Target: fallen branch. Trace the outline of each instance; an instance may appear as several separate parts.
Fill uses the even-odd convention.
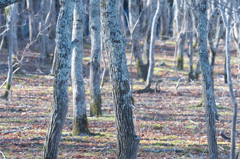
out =
[[[25,127],[25,128],[21,130],[18,126],[17,130],[4,132],[2,133],[6,135],[7,134],[14,133],[20,131],[22,134],[22,131],[32,128],[30,126],[29,127]]]

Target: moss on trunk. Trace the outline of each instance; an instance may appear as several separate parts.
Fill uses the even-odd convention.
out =
[[[183,56],[180,54],[178,54],[177,57],[177,69],[179,70],[183,70]]]
[[[101,105],[102,101],[101,99],[101,95],[96,96],[94,99],[94,96],[90,96],[90,114],[91,118],[93,116],[102,117],[102,112]]]
[[[82,119],[81,117],[81,119],[76,117],[77,116],[74,116],[73,123],[73,127],[72,134],[76,136],[77,135],[85,134],[89,134],[90,132],[88,128],[88,125],[87,116],[85,113]]]
[[[7,99],[8,97],[11,86],[7,81],[6,85],[6,89],[3,94],[2,97],[2,98]]]

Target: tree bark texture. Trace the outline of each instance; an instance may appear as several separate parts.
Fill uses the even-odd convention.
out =
[[[170,11],[168,0],[163,0],[163,2],[162,7],[160,21],[161,19],[161,29],[160,34],[161,40],[167,40],[169,35],[170,18],[170,13],[169,9]]]
[[[132,107],[130,87],[129,80],[129,76],[127,68],[127,64],[125,48],[126,43],[119,28],[118,2],[117,0],[101,0],[101,18],[103,38],[104,45],[106,50],[109,62],[110,74],[112,86],[112,91],[114,104],[115,114],[115,118],[117,134],[117,157],[120,159],[135,159],[137,156],[138,144],[140,139],[135,133],[133,119]]]
[[[68,79],[69,79],[71,55],[73,42],[71,42],[71,32],[70,30],[72,22],[74,4],[74,0],[61,0],[60,5],[61,3],[61,8],[59,13],[57,25],[57,33],[56,42],[58,50],[58,54],[56,66],[56,71],[54,81],[54,93],[53,91],[54,103],[52,113],[43,149],[43,159],[57,159],[57,156],[60,139],[68,108]]]
[[[149,64],[149,60],[150,56],[149,57],[150,51],[151,34],[152,28],[151,30],[152,26],[152,22],[157,8],[157,0],[150,0],[148,5],[150,5],[149,10],[151,9],[150,19],[149,17],[148,21],[148,25],[145,38],[144,42],[143,55],[143,65],[140,67],[142,67],[141,72],[142,70],[142,76],[141,78],[145,81],[146,81],[148,73]]]
[[[207,16],[207,10],[206,6],[207,4],[207,0],[200,0],[199,14],[198,35],[198,41],[199,54],[201,66],[202,80],[204,97],[205,113],[205,118],[207,129],[208,146],[209,154],[209,158],[212,159],[217,159],[218,157],[218,151],[216,135],[215,120],[215,116],[213,108],[214,106],[215,101],[213,89],[213,81],[212,81],[210,68],[208,56],[207,37],[207,25],[208,21]]]
[[[77,39],[78,39],[78,41],[73,49],[72,59],[71,76],[72,83],[73,99],[73,135],[88,134],[89,132],[87,125],[88,126],[86,110],[85,86],[84,84],[83,73],[83,32],[84,28],[85,16],[83,1],[81,0],[76,0],[74,10],[73,23],[72,40]]]
[[[178,38],[179,38],[178,41],[177,60],[177,69],[179,70],[183,70],[184,68],[184,55],[185,41],[186,37],[185,28],[184,18],[185,12],[184,14],[184,9],[186,9],[185,5],[186,5],[184,1],[180,0],[176,0],[176,4],[177,8],[176,12],[177,12],[175,16],[176,20],[176,27],[178,27],[174,30],[177,30],[179,35]]]
[[[142,75],[145,71],[144,70],[144,66],[141,53],[141,47],[138,41],[140,33],[140,27],[137,25],[134,29],[134,25],[135,26],[139,16],[139,4],[140,6],[139,0],[130,0],[129,3],[129,26],[131,31],[130,32],[132,39],[132,47],[133,53],[137,66],[137,74],[139,78],[142,78],[144,76]]]
[[[229,91],[230,95],[233,105],[233,117],[232,122],[231,141],[231,146],[230,155],[230,159],[235,159],[236,139],[235,141],[236,132],[237,114],[237,110],[238,104],[235,97],[233,90],[232,76],[231,73],[231,67],[230,60],[231,62],[230,51],[230,32],[231,26],[232,12],[233,6],[235,6],[235,0],[232,0],[229,2],[230,4],[229,8],[227,10],[228,17],[226,17],[225,12],[222,5],[223,5],[223,1],[221,0],[220,0],[222,13],[223,20],[226,28],[226,40],[225,45],[226,61],[227,79],[227,80],[229,87]]]
[[[1,0],[0,3],[0,8],[3,8],[7,6],[17,2],[21,2],[23,0]]]
[[[9,12],[7,18],[7,29],[9,29],[8,32],[8,38],[9,42],[8,49],[8,73],[6,85],[6,90],[5,90],[3,95],[2,98],[7,99],[8,97],[12,82],[13,67],[12,66],[12,56],[14,52],[14,39],[14,19],[16,18],[17,14],[17,4],[12,4],[9,8]]]
[[[90,4],[91,8],[90,13],[90,21],[91,41],[91,53],[90,72],[90,116],[95,116],[99,117],[102,116],[101,101],[100,82],[100,70],[101,50],[101,38],[100,33],[101,29],[100,16],[100,0],[90,0]]]
[[[154,62],[155,46],[155,39],[157,27],[157,23],[160,16],[162,7],[161,8],[162,4],[162,0],[158,0],[157,3],[158,1],[157,5],[157,9],[154,16],[152,23],[151,34],[150,51],[149,66],[148,71],[147,82],[146,87],[149,88],[150,88],[153,76],[154,67],[155,61]]]

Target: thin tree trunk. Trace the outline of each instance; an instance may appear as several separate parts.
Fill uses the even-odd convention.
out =
[[[225,49],[226,56],[227,80],[229,87],[229,91],[230,95],[233,105],[233,117],[232,122],[231,141],[231,146],[230,155],[230,159],[235,159],[235,155],[236,143],[235,138],[236,132],[237,114],[237,110],[238,104],[235,97],[233,90],[232,77],[231,72],[231,68],[230,59],[231,61],[230,52],[230,33],[232,14],[232,9],[234,5],[235,7],[235,1],[233,0],[230,1],[230,6],[227,11],[228,15],[228,17],[227,19],[225,15],[225,11],[223,8],[223,2],[224,1],[220,0],[221,5],[222,15],[226,29],[226,41],[225,45],[226,45]]]
[[[139,78],[142,78],[143,76],[144,70],[142,57],[141,52],[141,47],[138,41],[140,33],[140,27],[136,26],[134,29],[134,27],[138,19],[139,15],[139,4],[138,0],[130,0],[129,3],[129,24],[131,37],[132,39],[132,43],[133,53],[137,66],[137,74]]]
[[[61,8],[58,19],[57,26],[57,32],[56,43],[58,50],[58,58],[56,66],[57,67],[55,76],[54,81],[54,93],[53,91],[54,102],[52,114],[49,125],[46,137],[43,148],[43,159],[57,159],[58,149],[61,136],[63,127],[65,120],[68,108],[68,79],[69,79],[71,55],[74,42],[71,42],[71,34],[70,30],[72,22],[74,4],[74,0],[61,0],[60,5],[61,3]]]
[[[101,103],[100,83],[100,69],[101,49],[101,44],[100,29],[101,31],[100,24],[100,0],[90,0],[90,4],[91,8],[90,13],[90,21],[91,41],[91,54],[90,73],[90,116],[102,116]]]
[[[149,66],[148,73],[146,87],[149,88],[151,87],[151,84],[153,76],[154,67],[155,61],[154,62],[155,46],[155,39],[157,27],[157,23],[161,13],[162,4],[159,3],[162,3],[162,0],[158,0],[157,7],[157,9],[155,15],[153,19],[151,31],[151,35],[150,50]]]
[[[143,55],[143,65],[141,67],[141,72],[142,70],[141,76],[142,74],[141,78],[145,81],[147,80],[149,64],[150,52],[151,33],[152,29],[151,30],[152,26],[152,22],[157,8],[157,0],[150,0],[148,5],[152,6],[151,7],[151,11],[150,13],[152,14],[148,15],[151,17],[148,19],[148,25],[145,38],[144,42]]]
[[[72,59],[71,77],[72,81],[73,99],[73,135],[89,134],[88,126],[86,110],[85,88],[83,76],[83,36],[84,24],[85,20],[84,19],[85,15],[83,1],[81,0],[76,0],[75,4],[74,13],[73,23],[72,40],[77,39],[78,37],[78,41],[76,45],[73,50]]]
[[[9,47],[8,50],[8,73],[6,85],[6,90],[4,92],[3,96],[1,96],[2,98],[7,99],[9,94],[10,89],[12,84],[12,76],[13,72],[12,61],[13,50],[14,46],[13,47],[14,29],[14,20],[16,17],[17,12],[17,8],[18,4],[14,4],[10,6],[8,15],[7,20],[7,28],[9,29],[8,32]]]
[[[24,26],[23,26],[25,22],[24,13],[25,13],[24,11],[25,1],[24,1],[20,3],[18,3],[18,9],[19,19],[18,24],[19,26],[17,28],[17,35],[18,39],[22,40],[22,39],[26,38],[24,36]]]
[[[137,152],[138,148],[139,138],[136,134],[134,128],[132,108],[131,95],[129,81],[129,76],[127,68],[127,63],[125,51],[125,46],[126,42],[122,36],[118,23],[118,0],[101,0],[101,18],[103,38],[105,49],[107,53],[109,62],[110,73],[111,81],[112,85],[114,106],[115,112],[115,118],[117,133],[117,157],[120,159],[133,159],[137,158]]]
[[[30,42],[32,42],[34,37],[35,37],[34,33],[35,34],[34,30],[35,26],[34,27],[35,22],[34,24],[34,20],[33,16],[34,18],[33,4],[32,0],[27,0],[27,7],[29,14],[29,36]]]
[[[170,18],[169,5],[168,0],[163,0],[163,2],[161,14],[160,21],[161,19],[161,27],[160,36],[161,40],[167,40],[169,35],[168,33],[169,33]]]
[[[207,10],[206,6],[207,4],[207,0],[200,0],[199,15],[198,33],[199,45],[199,54],[201,66],[202,79],[203,87],[204,98],[205,112],[205,118],[207,129],[208,146],[209,154],[209,158],[212,159],[217,159],[218,157],[218,151],[216,135],[215,120],[215,116],[213,108],[215,102],[213,88],[213,82],[211,77],[211,73],[208,56],[207,37],[207,22],[208,24],[207,15]]]

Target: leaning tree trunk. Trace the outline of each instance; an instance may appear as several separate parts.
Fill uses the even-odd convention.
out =
[[[54,93],[53,91],[54,103],[52,113],[46,137],[43,148],[43,159],[57,159],[57,156],[60,139],[68,108],[68,82],[70,70],[71,53],[74,43],[75,42],[71,42],[71,34],[70,29],[71,27],[73,14],[74,0],[61,0],[61,8],[58,19],[57,26],[57,31],[56,42],[58,50],[58,58],[56,66],[57,67],[55,76],[54,81]]]
[[[151,30],[152,26],[152,22],[157,8],[157,0],[150,0],[148,5],[152,6],[151,7],[151,11],[150,18],[148,20],[148,25],[145,38],[144,42],[143,53],[143,66],[142,64],[141,68],[142,74],[141,72],[142,77],[141,77],[145,82],[147,79],[149,65],[150,51],[151,34],[152,28]],[[150,10],[150,7],[149,8]]]
[[[104,45],[108,56],[112,89],[113,98],[115,113],[115,118],[117,134],[117,157],[120,159],[135,159],[137,156],[138,144],[140,139],[136,134],[134,128],[132,108],[131,96],[129,80],[129,76],[127,68],[127,64],[125,48],[126,43],[121,33],[118,23],[118,0],[101,0],[101,16],[103,39]]]
[[[151,84],[153,76],[154,67],[155,61],[154,62],[155,46],[155,39],[157,27],[157,23],[160,16],[162,5],[163,4],[159,4],[162,3],[162,0],[158,0],[156,13],[155,13],[152,24],[151,33],[150,51],[149,66],[147,80],[146,88],[150,88],[151,86]]]
[[[12,57],[14,50],[14,45],[13,41],[14,35],[14,19],[16,19],[17,13],[17,8],[18,4],[14,4],[10,6],[9,11],[7,18],[7,28],[9,29],[8,32],[8,39],[9,43],[8,47],[8,73],[6,85],[6,89],[1,97],[5,99],[9,98],[8,97],[12,82],[13,67],[12,66]]]
[[[76,0],[75,4],[74,13],[73,23],[72,40],[79,38],[77,43],[73,50],[72,59],[71,78],[72,82],[73,98],[73,135],[88,134],[89,132],[87,125],[88,126],[86,110],[85,88],[83,76],[83,39],[84,21],[85,23],[84,16],[85,18],[84,6],[82,0]]]
[[[90,0],[90,4],[91,8],[90,13],[90,20],[91,40],[91,54],[90,73],[90,116],[98,116],[96,117],[102,116],[101,102],[100,83],[100,69],[101,49],[101,44],[100,29],[101,31],[100,24],[100,0]]]
[[[230,95],[233,105],[233,117],[232,122],[231,141],[231,146],[230,155],[230,159],[235,159],[236,140],[235,139],[236,132],[237,114],[237,110],[238,104],[235,97],[233,90],[232,77],[231,72],[231,68],[230,59],[231,61],[230,54],[230,30],[231,26],[232,12],[233,6],[235,6],[235,0],[231,0],[229,8],[227,9],[228,17],[227,19],[225,15],[225,10],[222,5],[223,5],[223,1],[221,0],[220,1],[221,5],[222,15],[226,29],[226,41],[225,45],[226,45],[225,49],[226,55],[226,64],[227,76],[227,80],[229,87],[229,91]]]
[[[198,33],[199,45],[199,54],[201,66],[202,80],[204,97],[205,113],[205,118],[207,129],[208,146],[209,154],[209,158],[212,159],[217,159],[218,157],[218,151],[216,135],[215,120],[215,116],[213,107],[215,102],[213,88],[213,81],[212,81],[210,68],[208,56],[207,37],[207,25],[208,21],[207,16],[207,10],[206,6],[207,4],[207,0],[200,0],[199,15]]]

